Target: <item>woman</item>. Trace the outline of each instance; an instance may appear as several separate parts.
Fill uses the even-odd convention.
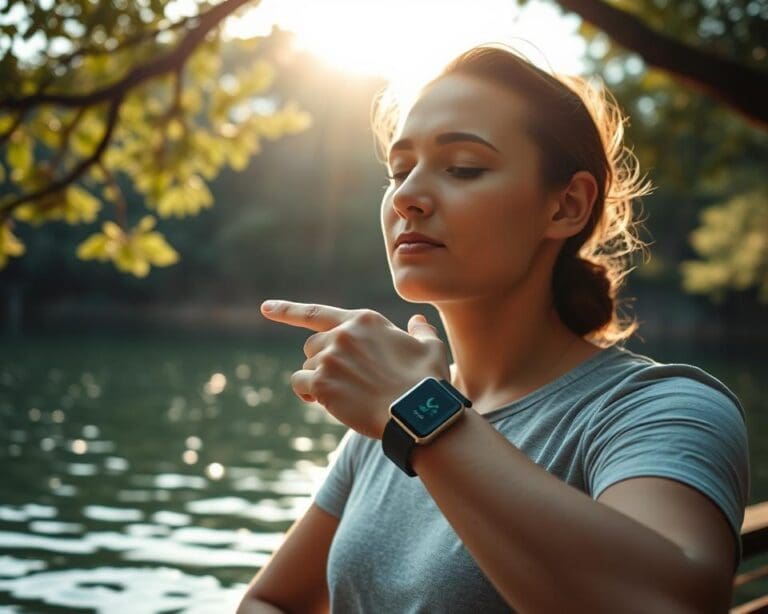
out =
[[[308,360],[291,378],[292,389],[304,399],[317,401],[349,427],[326,479],[305,515],[291,527],[282,545],[251,583],[238,612],[489,612],[724,612],[729,607],[732,574],[740,559],[739,531],[747,498],[749,479],[743,408],[726,386],[694,366],[662,364],[619,347],[635,328],[617,316],[616,295],[630,252],[640,244],[632,233],[631,200],[649,190],[622,144],[623,120],[615,105],[587,82],[552,77],[499,45],[487,45],[465,52],[424,88],[406,114],[378,99],[374,121],[392,178],[380,206],[382,228],[395,289],[405,301],[434,305],[445,327],[448,348],[421,314],[411,318],[405,332],[374,311],[277,301],[261,309],[273,321],[315,330],[303,347]],[[415,443],[419,420],[438,411],[435,399],[447,399],[452,413],[426,443]],[[416,394],[437,382],[445,384],[428,398]]]

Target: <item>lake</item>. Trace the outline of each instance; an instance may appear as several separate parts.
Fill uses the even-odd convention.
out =
[[[248,581],[280,543],[288,527],[308,505],[313,491],[321,483],[329,457],[346,429],[317,405],[302,403],[290,389],[289,377],[303,362],[302,344],[307,335],[290,335],[282,342],[256,339],[143,335],[87,336],[68,334],[3,339],[0,365],[0,448],[3,476],[0,486],[0,613],[54,612],[217,613],[233,611]],[[634,343],[632,349],[664,361],[692,362],[721,379],[737,393],[747,410],[752,462],[752,501],[768,499],[768,383],[762,359],[737,351],[704,352],[678,346],[652,349]]]

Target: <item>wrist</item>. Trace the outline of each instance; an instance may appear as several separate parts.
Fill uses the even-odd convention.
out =
[[[462,447],[462,440],[473,428],[478,420],[486,422],[484,418],[472,408],[464,408],[463,417],[433,441],[426,445],[415,446],[414,450],[411,455],[411,465],[417,474],[422,474],[422,468],[432,463],[436,458],[445,459],[451,457],[451,451]]]
[[[464,417],[465,409],[473,404],[447,380],[433,377],[426,377],[393,401],[389,409],[390,418],[386,423],[382,436],[382,446],[384,454],[409,476],[413,478],[417,475],[411,463],[411,455],[418,448],[430,445],[436,438],[440,438]]]

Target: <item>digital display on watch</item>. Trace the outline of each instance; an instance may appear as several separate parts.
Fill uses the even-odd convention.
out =
[[[418,389],[418,395],[412,393],[406,398],[392,405],[392,414],[407,426],[415,434],[420,437],[427,436],[456,413],[462,409],[463,405],[436,381],[431,379],[426,381]]]

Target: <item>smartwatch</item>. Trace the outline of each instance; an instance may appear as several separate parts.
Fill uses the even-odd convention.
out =
[[[445,379],[437,379],[433,377],[426,377],[394,401],[389,407],[390,419],[387,423],[382,438],[382,446],[384,454],[409,476],[413,477],[417,475],[410,464],[411,453],[415,446],[427,444],[462,417],[465,407],[471,407],[472,403]]]

